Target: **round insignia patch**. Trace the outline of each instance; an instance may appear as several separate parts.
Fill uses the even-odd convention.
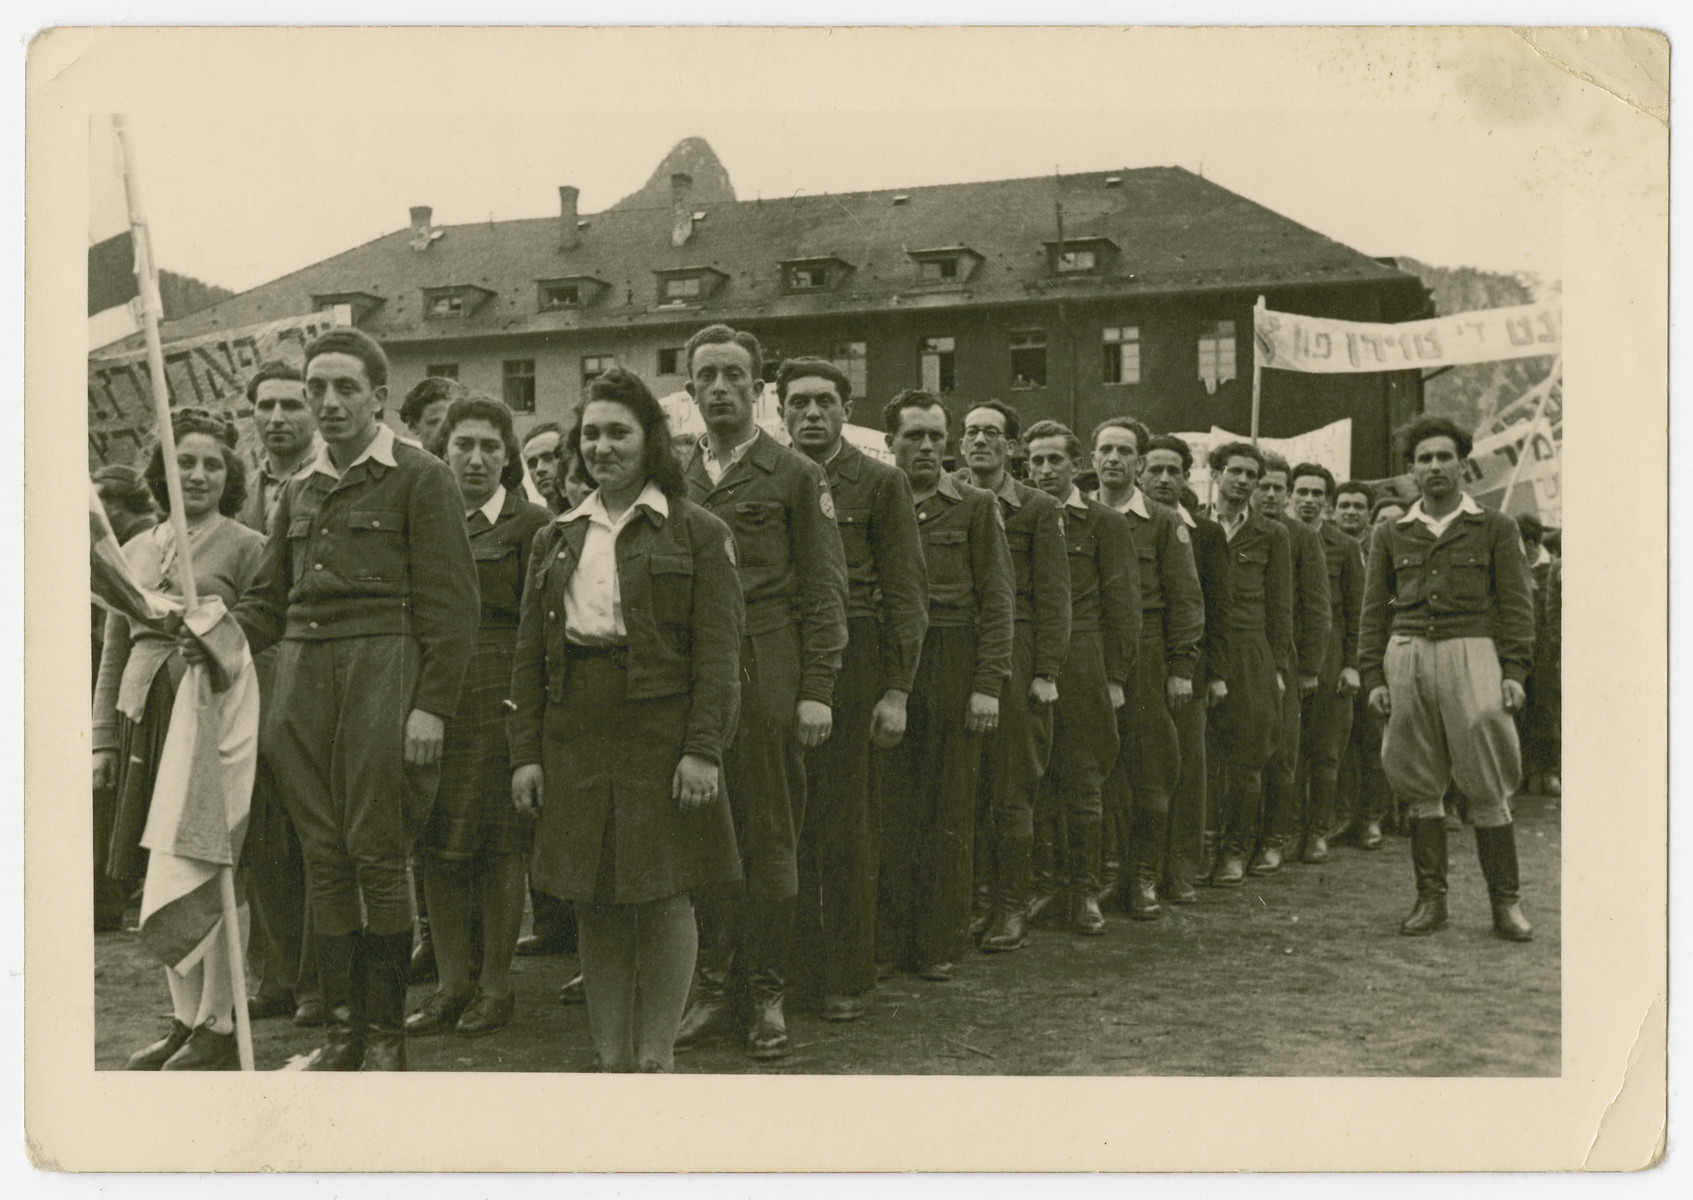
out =
[[[1184,544],[1190,544],[1190,539],[1189,532],[1184,524],[1177,523],[1176,528],[1176,535],[1179,541]]]
[[[833,520],[837,517],[831,491],[825,486],[820,488],[819,500],[821,511],[826,518]]]

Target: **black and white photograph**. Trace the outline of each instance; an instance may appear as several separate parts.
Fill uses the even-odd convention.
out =
[[[30,49],[31,248],[63,278],[30,281],[27,861],[32,967],[51,973],[76,1015],[50,1022],[63,1059],[36,1087],[31,1133],[73,1169],[666,1169],[623,1150],[512,1152],[471,1132],[542,1095],[599,1096],[666,1125],[664,1094],[768,1106],[776,1129],[793,1097],[870,1076],[853,1113],[887,1139],[822,1155],[829,1168],[1173,1168],[1162,1130],[1192,1139],[1195,1169],[1416,1166],[1415,1146],[1344,1111],[1464,1127],[1424,1166],[1473,1169],[1646,1166],[1661,1152],[1663,1077],[1632,1073],[1644,1044],[1661,1063],[1665,987],[1668,41],[1652,30],[52,30]],[[342,1104],[366,1086],[424,1107],[451,1072],[479,1114],[435,1113],[380,1149],[326,1134],[314,1147],[267,1140],[258,1119],[310,1121],[315,1072],[422,1074],[436,1082],[332,1085]],[[124,1107],[254,1098],[239,1137],[79,1143],[74,1096]],[[1022,1144],[1020,1110],[1069,1121],[1053,1088],[1108,1080],[1125,1111],[1162,1107],[1128,1148],[1096,1147],[1081,1113],[1047,1154]],[[1468,1116],[1509,1095],[1548,1107],[1539,1142],[1503,1148]],[[747,1128],[677,1165],[796,1169]],[[891,1128],[962,1096],[960,1145],[914,1151]],[[1220,1111],[1289,1110],[1303,1147],[1274,1121],[1221,1149]],[[690,103],[687,75],[746,62],[742,94]],[[1592,491],[1597,446],[1630,446],[1622,491]],[[1386,1089],[1440,1082],[1408,1119]],[[221,1072],[219,1080],[132,1082],[125,1072]],[[789,92],[793,80],[853,84],[830,101]],[[1642,519],[1625,532],[1595,515],[1624,501]],[[1632,1082],[1645,1105],[1600,1137]]]

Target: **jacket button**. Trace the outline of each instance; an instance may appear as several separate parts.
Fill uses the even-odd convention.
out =
[[[319,623],[316,621],[309,622],[309,626],[311,629],[315,629],[319,628]]]
[[[556,610],[550,610],[547,615],[549,620],[556,619]]]
[[[373,528],[380,528],[381,523],[379,519],[372,519],[371,523],[370,523]]]
[[[324,569],[322,562],[314,563],[314,570],[318,570],[320,571]]]
[[[322,536],[328,536],[330,532],[328,528],[324,528],[319,531]]]

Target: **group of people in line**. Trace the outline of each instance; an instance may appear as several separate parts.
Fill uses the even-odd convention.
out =
[[[412,389],[398,412],[409,438],[384,425],[389,361],[360,330],[331,329],[307,346],[302,367],[267,362],[247,385],[259,451],[242,456],[232,424],[206,410],[178,409],[172,426],[196,584],[222,598],[256,659],[263,705],[259,771],[240,868],[251,918],[249,1013],[326,1029],[306,1070],[404,1070],[408,1036],[491,1034],[513,1020],[512,955],[576,949],[580,970],[560,999],[586,1003],[597,1071],[669,1071],[676,1051],[728,1037],[759,1061],[791,1053],[785,1005],[806,1002],[832,1022],[861,1018],[877,982],[902,972],[943,983],[975,956],[1018,951],[1039,921],[1098,937],[1111,907],[1141,921],[1293,862],[1322,864],[1342,836],[1373,851],[1387,822],[1410,838],[1417,899],[1400,932],[1427,935],[1445,926],[1447,820],[1459,809],[1474,827],[1497,934],[1526,942],[1510,804],[1523,776],[1516,721],[1532,715],[1524,684],[1555,680],[1561,559],[1529,566],[1542,532],[1480,507],[1460,487],[1471,438],[1451,421],[1425,416],[1401,432],[1414,503],[1237,441],[1211,450],[1209,506],[1190,490],[1191,447],[1122,415],[1081,436],[995,400],[958,403],[908,388],[882,408],[891,466],[842,437],[855,405],[848,376],[823,358],[784,360],[771,383],[755,336],[715,324],[688,340],[686,372],[706,433],[680,441],[645,382],[619,366],[591,380],[572,428],[538,424],[520,440],[505,404],[434,377]],[[96,928],[116,928],[140,869],[139,841],[178,682],[208,652],[185,625],[171,638],[111,615],[95,633]],[[211,963],[171,980],[171,1029],[131,1058],[130,1069],[232,1069],[236,1064],[233,991]],[[139,583],[181,595],[164,469],[158,448],[143,472],[105,467],[94,478]],[[1542,786],[1556,786],[1556,711],[1544,700],[1533,726]],[[754,404],[773,385],[790,445],[758,427]],[[436,985],[408,1015],[407,983]]]

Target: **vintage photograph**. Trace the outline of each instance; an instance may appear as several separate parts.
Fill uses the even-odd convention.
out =
[[[1172,111],[841,111],[589,106],[503,112],[362,107],[299,125],[255,105],[90,102],[77,118],[86,160],[86,339],[86,460],[55,494],[89,501],[86,836],[58,886],[89,897],[86,1049],[95,1071],[1561,1080],[1572,1026],[1564,749],[1565,303],[1580,307],[1567,196],[1548,184],[1544,158],[1572,98],[1501,42],[1430,38],[1390,49],[1447,71],[1462,95],[1444,111],[1299,113],[1211,99]],[[1615,402],[1572,368],[1576,413]]]

